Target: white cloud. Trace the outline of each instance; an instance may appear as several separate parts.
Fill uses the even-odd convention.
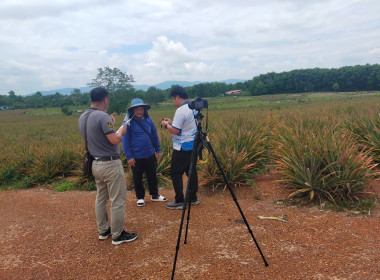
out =
[[[180,42],[176,42],[169,40],[164,36],[159,36],[153,43],[153,48],[148,54],[148,60],[155,63],[159,65],[165,66],[169,65],[169,66],[175,63],[181,64],[193,60],[194,58],[189,52],[184,45]]]
[[[370,54],[374,55],[378,55],[379,54],[380,56],[380,48],[374,48],[370,50],[369,53]]]
[[[220,1],[140,0],[131,1],[123,0],[112,1],[102,0],[63,0],[59,1],[37,0],[2,0],[0,4],[0,94],[5,94],[10,90],[22,94],[59,87],[83,87],[96,76],[97,68],[107,66],[116,67],[134,76],[138,84],[154,84],[168,80],[211,81],[233,78],[251,78],[256,75],[273,71],[278,72],[301,68],[324,67],[335,67],[379,62],[380,34],[380,2],[369,0],[273,0],[269,1],[253,0]]]

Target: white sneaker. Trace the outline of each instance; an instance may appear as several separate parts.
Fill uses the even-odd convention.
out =
[[[160,195],[159,196],[155,196],[154,198],[153,195],[151,199],[152,201],[156,201],[163,202],[168,200],[164,197]]]
[[[145,206],[145,202],[144,199],[141,199],[137,200],[137,206],[141,207],[144,206]]]

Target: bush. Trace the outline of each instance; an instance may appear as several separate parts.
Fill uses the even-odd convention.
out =
[[[13,181],[19,177],[19,176],[16,171],[15,167],[11,166],[6,167],[6,166],[1,169],[0,170],[0,185],[2,185],[9,182]]]
[[[41,150],[39,154],[35,154],[33,162],[28,170],[28,174],[33,174],[33,176],[36,180],[36,182],[49,182],[53,179],[58,176],[67,176],[73,174],[74,170],[78,169],[78,155],[71,152],[65,150],[61,147],[56,147],[49,150]]]
[[[348,120],[344,122],[344,125],[347,130],[352,133],[356,140],[365,150],[369,151],[373,158],[376,163],[380,163],[380,118],[377,116],[371,115],[373,116],[360,116],[354,115]]]
[[[73,111],[68,108],[70,107],[66,106],[64,106],[61,108],[61,112],[65,115],[69,116],[72,115]]]
[[[256,125],[251,121],[241,115],[236,115],[227,122],[223,122],[223,120],[219,120],[217,124],[218,130],[210,132],[211,144],[221,164],[228,181],[233,186],[247,185],[247,179],[251,179],[255,174],[261,172],[267,165],[269,161],[268,146],[267,141],[269,132],[269,126],[265,124]],[[205,186],[210,187],[214,190],[220,188],[225,188],[225,182],[215,160],[211,154],[207,154],[205,163],[200,163],[200,186]]]
[[[274,148],[275,154],[275,163],[282,182],[296,189],[290,196],[297,196],[304,200],[308,200],[312,201],[317,199],[321,202],[327,200],[337,203],[341,203],[347,200],[358,200],[364,196],[364,187],[379,173],[375,170],[376,164],[373,163],[368,151],[363,150],[361,146],[355,143],[353,139],[334,126],[327,128],[317,123],[309,127],[305,127],[302,121],[299,123],[294,123],[280,126],[275,135],[277,141],[278,147]]]

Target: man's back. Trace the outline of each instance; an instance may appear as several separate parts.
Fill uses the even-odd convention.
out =
[[[102,111],[98,110],[94,108],[88,108],[80,117],[78,122],[79,124],[79,129],[84,139],[84,130],[86,117],[88,116],[87,123],[87,135],[88,149],[91,155],[96,158],[112,156],[120,156],[120,149],[118,145],[114,145],[109,142],[106,135],[115,132],[111,119],[108,114]]]

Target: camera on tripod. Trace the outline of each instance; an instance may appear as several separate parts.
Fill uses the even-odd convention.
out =
[[[204,99],[200,98],[196,98],[195,100],[191,101],[188,103],[188,107],[193,110],[199,110],[204,108],[208,108],[208,101]]]

